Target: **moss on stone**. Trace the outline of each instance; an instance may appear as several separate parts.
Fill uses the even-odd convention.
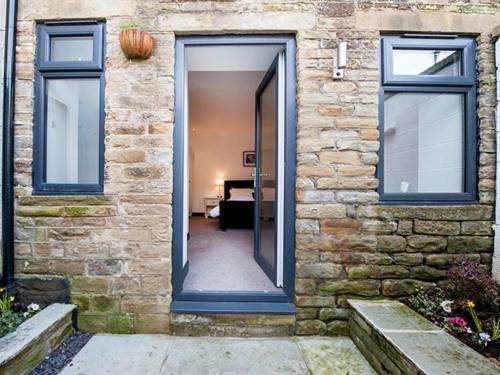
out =
[[[108,317],[108,332],[116,334],[126,334],[133,333],[133,325],[131,317],[127,315],[113,315]]]
[[[98,295],[96,296],[92,296],[91,299],[91,303],[92,309],[93,311],[102,312],[113,312],[118,311],[118,308],[119,302],[117,298],[105,295]]]
[[[78,314],[78,320],[77,322],[79,331],[93,333],[106,332],[107,325],[106,316],[102,315],[96,315]]]
[[[88,205],[108,205],[112,204],[112,198],[102,195],[94,195],[84,196],[76,195],[74,196],[24,196],[19,198],[19,204],[22,206],[54,206],[77,205],[87,206]]]
[[[114,210],[114,208],[107,206],[35,206],[29,206],[21,207],[23,206],[17,208],[16,215],[20,217],[90,217],[111,216]]]

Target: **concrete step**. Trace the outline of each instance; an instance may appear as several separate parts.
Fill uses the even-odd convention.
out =
[[[293,335],[295,322],[295,315],[282,315],[240,314],[172,314],[170,325],[172,335],[181,336],[225,336],[248,337],[281,337]]]
[[[349,300],[352,310],[349,324],[351,337],[358,348],[379,374],[390,374],[394,375],[407,374],[430,375],[469,375],[473,374],[490,375],[496,375],[500,374],[500,369],[484,357],[400,302],[389,300],[368,301],[356,300]]]

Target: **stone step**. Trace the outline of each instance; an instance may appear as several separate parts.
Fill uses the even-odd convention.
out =
[[[72,320],[72,315],[77,306],[73,305],[54,303],[47,307],[20,325],[15,331],[8,334],[0,339],[0,374],[11,375],[20,375],[29,374],[43,359],[60,345],[73,331]]]
[[[402,374],[435,375],[469,375],[473,374],[490,375],[498,375],[500,371],[498,367],[490,362],[484,357],[400,302],[389,300],[366,301],[360,300],[349,300],[352,310],[349,323],[351,337],[359,349],[379,374],[387,374],[398,375]]]
[[[172,314],[170,324],[171,334],[178,336],[215,336],[258,337],[281,337],[293,335],[295,322],[295,315],[282,315],[242,314]]]

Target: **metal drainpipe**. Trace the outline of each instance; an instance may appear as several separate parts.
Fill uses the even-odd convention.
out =
[[[14,124],[15,75],[16,20],[17,18],[17,0],[7,0],[5,36],[4,76],[3,109],[3,128],[2,189],[2,249],[3,253],[2,276],[2,284],[6,286],[10,295],[14,293],[14,216],[13,212],[14,200],[13,178]]]
[[[494,242],[494,251],[492,263],[492,273],[494,278],[498,281],[500,281],[500,25],[493,30],[493,37],[496,38],[495,49],[496,80],[496,95],[497,99],[496,114],[496,179],[495,220],[494,231],[495,235]]]

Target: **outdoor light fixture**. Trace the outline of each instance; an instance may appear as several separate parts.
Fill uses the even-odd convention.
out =
[[[333,61],[333,79],[339,79],[343,78],[344,74],[344,70],[342,69],[346,67],[347,57],[347,46],[346,42],[339,42],[338,45],[337,52],[337,56],[334,56]]]

